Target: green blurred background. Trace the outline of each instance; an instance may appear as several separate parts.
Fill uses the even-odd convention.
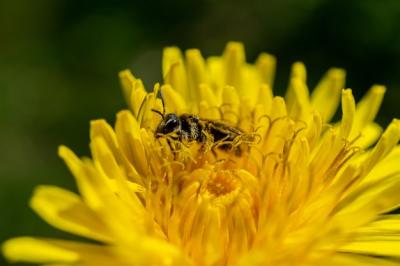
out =
[[[308,68],[309,82],[311,88],[331,65],[347,69],[347,86],[353,88],[357,99],[374,83],[385,84],[389,88],[379,118],[380,124],[385,125],[395,116],[399,117],[400,83],[400,0],[349,0],[327,1],[320,0],[252,1],[205,0],[193,1],[182,0],[158,1],[144,1],[0,0],[0,175],[0,242],[10,237],[20,235],[52,236],[70,238],[70,236],[48,226],[29,209],[28,203],[33,187],[39,184],[54,184],[75,190],[73,179],[56,154],[57,146],[65,143],[80,155],[88,155],[88,131],[89,119],[105,118],[113,124],[116,111],[125,107],[117,76],[119,70],[129,68],[151,88],[153,83],[161,80],[160,61],[162,48],[167,45],[177,45],[184,49],[196,47],[200,48],[205,56],[221,53],[227,41],[236,40],[245,42],[248,61],[253,61],[259,52],[266,51],[276,55],[279,60],[275,92],[281,93],[287,85],[287,78],[291,63],[297,60],[304,61]]]

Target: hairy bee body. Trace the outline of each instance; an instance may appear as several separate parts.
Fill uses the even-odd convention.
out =
[[[155,132],[155,136],[158,137],[165,135],[169,135],[173,139],[184,142],[192,142],[194,141],[203,144],[211,143],[213,147],[217,147],[223,150],[231,150],[235,149],[236,153],[240,152],[240,148],[236,146],[236,142],[244,133],[239,129],[218,121],[206,119],[202,119],[195,115],[187,114],[178,115],[173,113],[168,114],[164,115]]]

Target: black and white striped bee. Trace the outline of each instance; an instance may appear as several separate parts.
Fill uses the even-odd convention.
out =
[[[223,122],[207,119],[202,119],[195,115],[186,113],[179,115],[173,113],[163,114],[156,110],[152,110],[159,114],[162,118],[155,131],[155,137],[157,138],[168,135],[172,139],[182,142],[196,142],[202,144],[211,144],[212,148],[218,148],[225,151],[235,151],[236,155],[241,155],[240,140],[244,133],[238,128],[230,126]]]

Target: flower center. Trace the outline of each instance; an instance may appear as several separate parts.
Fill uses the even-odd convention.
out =
[[[218,197],[226,195],[237,189],[239,184],[238,183],[236,179],[230,174],[224,173],[226,172],[222,172],[217,174],[216,174],[209,179],[206,185],[206,191],[211,195]]]

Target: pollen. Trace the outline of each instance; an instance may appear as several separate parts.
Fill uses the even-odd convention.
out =
[[[222,173],[215,174],[210,178],[206,184],[205,189],[207,193],[211,196],[218,197],[226,195],[238,189],[239,189],[238,184],[238,182],[232,176],[227,173],[221,172]]]

